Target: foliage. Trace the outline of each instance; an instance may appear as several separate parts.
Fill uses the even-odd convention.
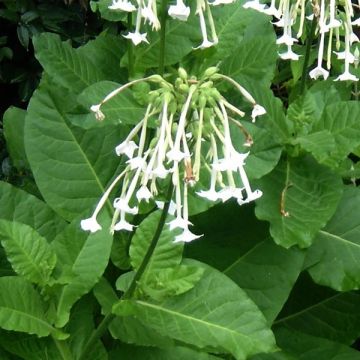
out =
[[[136,15],[110,12],[111,0],[90,1],[96,21],[106,24],[107,31],[80,40],[78,30],[67,31],[66,26],[79,14],[68,9],[54,15],[61,7],[58,3],[6,2],[0,16],[17,25],[17,35],[24,48],[34,46],[34,54],[43,71],[39,82],[25,110],[15,106],[8,107],[3,118],[4,146],[12,166],[20,172],[21,183],[0,181],[0,359],[105,359],[267,360],[358,359],[360,355],[353,345],[360,336],[360,272],[358,258],[360,254],[360,193],[358,188],[360,144],[360,104],[357,100],[357,84],[310,80],[302,77],[302,66],[308,67],[315,58],[313,54],[298,65],[281,62],[277,59],[276,33],[267,16],[243,8],[244,0],[211,9],[219,41],[218,46],[194,50],[201,37],[194,5],[186,23],[163,15],[162,21],[165,31],[152,32],[147,24],[149,44],[134,46],[121,35],[124,28],[130,30]],[[231,122],[232,140],[237,149],[243,149],[244,140],[253,140],[245,166],[251,184],[262,191],[255,204],[239,204],[239,198],[213,202],[195,195],[211,175],[204,176],[194,188],[189,187],[189,209],[192,231],[203,236],[187,244],[179,242],[179,231],[168,226],[176,218],[168,207],[172,188],[167,180],[159,181],[157,201],[165,201],[158,210],[154,200],[139,202],[138,214],[131,214],[135,231],[108,232],[114,227],[112,202],[122,193],[120,185],[105,200],[99,218],[102,229],[95,233],[82,231],[80,225],[121,172],[129,168],[125,156],[117,157],[114,150],[145,115],[155,84],[137,83],[102,104],[105,95],[129,81],[160,73],[168,83],[182,76],[194,82],[215,66],[217,72],[240,83],[257,102],[246,101],[230,83],[222,80],[215,86],[237,108],[244,109],[246,115]],[[14,56],[7,39],[0,39],[0,65]],[[149,146],[153,145],[159,121],[152,113],[148,121]],[[249,114],[258,103],[267,111],[253,123]],[[95,104],[101,104],[105,119],[99,122],[89,108]],[[202,158],[214,156],[205,143]],[[86,3],[71,5],[81,12]],[[162,95],[166,86],[163,82],[157,95]],[[165,9],[158,1],[159,14]]]

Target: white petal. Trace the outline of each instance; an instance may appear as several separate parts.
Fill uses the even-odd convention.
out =
[[[201,49],[205,49],[213,46],[217,44],[216,43],[215,41],[213,42],[206,39],[204,39],[202,43],[203,44],[201,44],[197,47],[193,48],[194,50]]]
[[[90,217],[90,218],[82,220],[81,221],[80,225],[81,225],[82,230],[87,231],[91,231],[89,232],[94,233],[102,229],[102,228],[98,222],[97,221],[95,217]]]
[[[169,225],[169,229],[172,230],[176,228],[187,229],[189,225],[193,225],[189,221],[184,219],[179,216],[177,216],[177,217],[168,223],[167,224]]]
[[[174,215],[176,211],[176,204],[175,202],[171,200],[168,212],[170,215]],[[156,204],[158,208],[162,210],[164,207],[164,202],[162,201],[155,201]]]
[[[190,14],[190,7],[186,6],[185,5],[182,1],[178,1],[176,5],[174,5],[170,6],[168,12],[169,16],[173,18],[173,19],[177,19],[181,21],[187,21],[188,17]]]
[[[129,32],[127,35],[123,35],[123,37],[124,37],[131,40],[135,46],[136,46],[142,42],[149,43],[146,37],[147,35],[147,33],[143,33],[137,32],[136,31],[133,33]]]
[[[113,0],[113,1],[112,5],[108,6],[109,9],[114,10],[118,10],[128,12],[132,12],[136,10],[136,7],[128,1],[126,0]]]
[[[113,206],[118,210],[127,213],[135,215],[138,213],[138,207],[135,207],[131,208],[126,200],[122,198],[115,198]]]
[[[151,193],[147,187],[146,185],[142,185],[138,190],[136,194],[136,196],[139,202],[142,200],[145,200],[147,203],[151,197],[152,199],[152,195]]]
[[[256,117],[266,114],[266,112],[265,108],[258,104],[255,104],[253,108],[251,116],[252,118],[252,122],[254,123],[256,119]]]
[[[198,196],[206,198],[211,201],[216,201],[220,199],[221,198],[218,193],[214,190],[205,190],[207,191],[202,190],[196,193]]]
[[[347,71],[345,71],[345,72],[337,77],[334,81],[358,81],[359,79],[354,75]]]
[[[242,6],[246,9],[250,8],[258,11],[263,12],[265,10],[266,6],[265,4],[262,4],[258,1],[260,0],[251,0],[253,1],[248,1]]]
[[[134,141],[124,141],[115,148],[116,154],[119,156],[123,154],[127,154],[126,155],[130,160],[133,156],[134,151],[138,148],[138,147]]]
[[[120,220],[119,222],[114,225],[114,230],[118,231],[123,230],[129,231],[133,231],[134,225],[133,225],[129,223],[125,220]]]
[[[137,157],[130,158],[126,163],[128,163],[130,166],[131,170],[138,169],[140,168],[144,170],[145,169],[147,164],[146,163],[145,159],[139,156],[135,156]]]
[[[183,242],[190,242],[204,235],[196,235],[192,233],[189,229],[185,229],[183,233],[175,237],[174,243]]]
[[[240,205],[244,203],[248,203],[252,201],[256,200],[262,196],[263,194],[261,190],[256,190],[249,194],[248,193],[248,197],[244,200],[238,200],[238,202]]]
[[[96,104],[98,105],[92,105],[90,108],[90,110],[94,112],[95,114],[96,119],[99,121],[101,121],[105,119],[105,116],[101,110],[100,111],[101,104]]]
[[[155,176],[160,178],[163,179],[168,175],[169,171],[161,164],[157,166],[152,172]]]
[[[317,67],[312,70],[311,70],[309,74],[312,79],[318,79],[319,77],[323,77],[325,81],[328,78],[329,74],[329,72],[321,67],[317,66]]]
[[[185,153],[180,151],[181,150],[175,150],[173,147],[173,149],[169,151],[166,153],[166,157],[167,157],[169,161],[175,161],[179,162],[184,159],[185,155],[186,155]]]

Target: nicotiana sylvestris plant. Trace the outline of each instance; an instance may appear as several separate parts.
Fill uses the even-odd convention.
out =
[[[111,359],[202,360],[228,359],[245,360],[319,360],[359,358],[356,342],[360,335],[360,266],[357,260],[360,255],[360,193],[357,186],[360,176],[360,110],[358,82],[359,74],[357,45],[359,5],[357,1],[243,1],[97,0],[89,4],[104,32],[77,48],[55,34],[44,33],[32,38],[35,54],[45,73],[26,110],[10,107],[3,116],[4,131],[9,158],[19,174],[33,174],[19,187],[0,181],[0,359],[107,360]]]
[[[175,242],[188,242],[200,237],[189,230],[188,207],[188,192],[203,176],[202,172],[206,171],[210,172],[210,180],[205,189],[201,189],[196,194],[211,201],[236,199],[239,205],[258,199],[263,193],[259,190],[252,191],[245,169],[245,161],[249,153],[241,153],[235,149],[231,136],[230,123],[237,124],[236,131],[247,132],[234,116],[244,117],[245,113],[227,101],[216,88],[216,83],[220,81],[230,83],[253,107],[251,115],[253,123],[257,116],[267,113],[242,86],[232,79],[219,73],[217,68],[212,67],[207,69],[199,79],[188,76],[183,68],[179,68],[179,75],[172,84],[158,75],[154,75],[128,83],[111,92],[99,103],[91,107],[97,119],[101,122],[105,117],[101,110],[101,106],[125,89],[134,84],[144,81],[158,84],[159,88],[149,93],[149,99],[144,117],[131,131],[123,142],[115,147],[116,155],[124,155],[128,158],[125,169],[113,181],[103,195],[90,218],[81,221],[81,227],[94,233],[102,228],[96,218],[115,186],[122,180],[121,196],[114,199],[115,210],[110,229],[111,233],[121,230],[132,231],[134,226],[128,222],[126,216],[138,214],[138,203],[156,197],[158,193],[158,182],[170,178],[175,190],[173,205],[176,218],[169,223],[170,229],[179,228],[184,232],[175,237]],[[155,136],[149,139],[147,125],[151,116],[156,116],[158,125]],[[251,147],[252,143],[251,135],[247,134],[245,146]]]
[[[292,46],[300,41],[304,32],[304,25],[307,20],[312,21],[315,25],[319,40],[317,63],[316,67],[310,71],[309,76],[314,79],[321,77],[326,80],[328,78],[331,67],[331,61],[332,53],[336,54],[337,58],[344,61],[344,72],[335,79],[335,81],[359,81],[358,77],[350,72],[350,64],[354,64],[357,68],[359,61],[359,38],[355,33],[353,27],[357,28],[360,24],[359,9],[360,3],[349,0],[340,1],[332,0],[327,1],[323,0],[310,1],[302,0],[299,1],[283,0],[278,1],[272,0],[270,4],[262,3],[258,0],[250,0],[245,2],[244,8],[250,8],[274,17],[277,20],[274,24],[282,30],[282,35],[278,37],[276,43],[280,46],[285,47],[286,50],[280,50],[279,55],[283,60],[299,60],[299,55],[293,51]],[[326,58],[326,70],[322,65],[324,57]],[[344,45],[341,45],[340,37],[344,37]],[[337,51],[333,51],[334,47]],[[297,30],[292,30],[296,27]]]

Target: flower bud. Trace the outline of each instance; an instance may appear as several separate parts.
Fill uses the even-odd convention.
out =
[[[188,75],[185,69],[180,67],[178,70],[178,73],[181,79],[183,80],[187,80],[188,76]]]
[[[219,69],[217,67],[213,66],[214,67],[209,67],[209,68],[205,70],[204,75],[205,78],[209,78],[216,74],[217,73]]]

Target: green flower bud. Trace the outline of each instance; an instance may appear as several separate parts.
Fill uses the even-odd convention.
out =
[[[219,69],[217,67],[213,66],[214,67],[209,67],[209,68],[205,70],[204,75],[205,78],[207,78],[211,77],[217,73]]]
[[[182,84],[179,86],[179,90],[183,92],[188,92],[189,90],[189,86],[186,84]]]
[[[178,70],[178,73],[181,79],[186,80],[187,80],[188,76],[188,75],[185,69],[180,67]]]

